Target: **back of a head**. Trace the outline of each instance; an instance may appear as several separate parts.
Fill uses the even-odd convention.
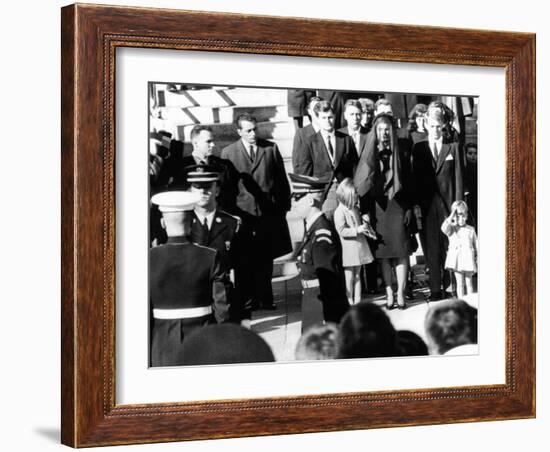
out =
[[[183,359],[183,365],[233,364],[240,363],[274,362],[275,358],[271,349],[264,339],[257,334],[246,328],[233,324],[210,325],[196,329],[185,338],[182,351]]]
[[[388,317],[381,308],[371,303],[365,302],[352,306],[343,318],[340,324],[340,333],[338,336],[338,358],[365,358],[394,356],[398,355],[396,344],[396,332]]]
[[[337,347],[338,326],[332,323],[314,325],[307,329],[300,338],[296,347],[295,355],[297,360],[314,360],[333,359],[336,357]]]
[[[463,300],[454,299],[441,302],[430,309],[426,315],[425,326],[432,354],[444,354],[449,350],[458,346],[477,343],[477,310],[469,305]]]
[[[423,356],[428,355],[428,349],[426,344],[422,338],[417,334],[411,331],[407,330],[398,330],[397,333],[397,346],[401,356]]]

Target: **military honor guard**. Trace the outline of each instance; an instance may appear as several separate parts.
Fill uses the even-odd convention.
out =
[[[230,306],[229,310],[230,321],[250,327],[251,311],[251,290],[250,277],[244,269],[246,256],[242,249],[247,241],[246,229],[242,227],[240,218],[229,214],[218,207],[218,200],[220,192],[220,175],[216,166],[206,165],[194,165],[187,168],[186,178],[190,186],[190,192],[196,193],[199,197],[195,205],[191,228],[191,239],[193,243],[215,249],[218,253],[223,271],[231,275],[231,279],[234,285],[230,293]]]
[[[289,174],[293,190],[292,196],[295,201],[294,207],[297,214],[305,220],[306,228],[303,240],[295,252],[298,262],[303,289],[302,298],[302,332],[310,326],[321,321],[338,323],[349,308],[349,303],[346,294],[340,239],[332,224],[321,210],[323,204],[326,187],[330,180],[323,181],[316,177],[293,174]]]
[[[222,323],[228,319],[227,292],[230,286],[230,282],[220,263],[218,252],[213,249],[193,244],[190,239],[194,205],[199,201],[200,196],[195,193],[174,191],[158,193],[152,197],[152,203],[157,205],[162,215],[161,223],[168,236],[166,244],[151,248],[149,253],[150,341],[151,339],[150,360],[151,366],[175,366],[183,364],[182,344],[189,332],[195,329],[211,323]]]

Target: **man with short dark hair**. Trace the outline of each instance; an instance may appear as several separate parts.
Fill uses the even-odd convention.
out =
[[[267,309],[275,309],[271,280],[273,271],[273,260],[292,251],[286,214],[290,209],[290,189],[284,166],[283,160],[276,144],[257,137],[257,120],[249,114],[242,114],[237,118],[236,125],[240,139],[222,150],[221,158],[226,159],[235,167],[239,174],[238,191],[236,202],[238,215],[243,219],[243,223],[251,228],[254,237],[249,248],[250,277],[254,282],[253,305]]]
[[[188,190],[190,185],[187,179],[187,167],[195,165],[204,164],[216,167],[216,170],[219,174],[219,184],[220,188],[218,196],[217,203],[224,211],[234,214],[237,210],[235,205],[237,193],[237,185],[238,175],[233,165],[229,162],[220,158],[213,154],[215,148],[215,144],[213,130],[210,126],[204,125],[195,125],[190,133],[190,140],[193,147],[192,153],[182,159],[180,169],[170,185],[170,188],[174,188]]]
[[[337,206],[335,193],[338,183],[347,177],[352,177],[357,163],[357,152],[352,138],[334,128],[334,110],[330,103],[322,100],[316,108],[316,114],[320,130],[314,135],[307,139],[299,153],[299,159],[296,165],[297,174],[312,176],[331,181],[327,189],[327,195],[323,207],[323,211],[330,220]]]
[[[350,99],[346,101],[344,108],[344,116],[348,125],[338,130],[349,136],[353,139],[356,151],[357,151],[357,159],[359,160],[366,145],[367,130],[361,125],[363,114],[361,103],[358,100]]]

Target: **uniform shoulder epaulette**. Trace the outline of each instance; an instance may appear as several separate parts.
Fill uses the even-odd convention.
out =
[[[237,233],[239,229],[242,224],[242,219],[238,216],[231,214],[230,214],[223,210],[219,210],[220,213],[235,220],[237,224],[235,233],[236,231]]]

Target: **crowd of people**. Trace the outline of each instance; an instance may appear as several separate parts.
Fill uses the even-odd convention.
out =
[[[338,359],[423,356],[430,355],[464,355],[477,353],[477,309],[460,299],[449,299],[433,305],[428,311],[425,318],[423,335],[426,341],[419,335],[409,330],[396,330],[385,311],[374,303],[363,301],[351,307],[338,324],[332,322],[320,323],[311,326],[300,336],[295,349],[295,359],[308,361]],[[229,323],[220,325],[210,325],[193,330],[182,346],[181,365],[229,364],[242,363],[276,362],[275,355],[265,340],[258,334],[241,326]]]
[[[473,142],[463,146],[464,138],[453,126],[453,111],[441,101],[416,105],[410,112],[407,128],[400,128],[389,99],[343,98],[340,92],[289,92],[289,98],[301,99],[302,107],[289,112],[296,125],[292,155],[293,172],[287,174],[277,144],[259,137],[256,118],[246,113],[238,116],[235,123],[239,139],[214,156],[215,138],[212,127],[196,125],[189,135],[193,151],[184,157],[181,144],[162,131],[151,132],[150,181],[151,192],[150,241],[151,366],[178,365],[184,363],[186,338],[201,325],[231,323],[250,328],[251,312],[256,309],[274,310],[272,279],[274,259],[293,252],[302,280],[302,332],[322,322],[340,338],[347,327],[344,319],[363,311],[384,324],[384,313],[361,301],[363,292],[378,293],[378,276],[381,272],[387,309],[405,309],[411,296],[409,258],[418,247],[419,236],[429,274],[430,302],[458,295],[474,292],[477,252],[477,147]],[[286,217],[291,208],[304,222],[303,240],[293,249]],[[378,353],[393,357],[398,351],[381,348]],[[348,349],[347,342],[338,344],[338,357]],[[309,116],[309,124],[303,128],[303,116]]]

